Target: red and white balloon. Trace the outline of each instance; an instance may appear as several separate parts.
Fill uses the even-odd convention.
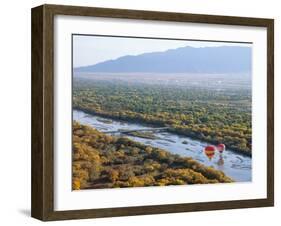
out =
[[[223,153],[225,150],[225,145],[223,144],[218,144],[217,147],[217,151],[218,149],[219,153]]]

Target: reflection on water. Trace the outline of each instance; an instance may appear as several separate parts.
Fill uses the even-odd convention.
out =
[[[208,143],[195,140],[185,136],[177,135],[172,133],[166,132],[152,132],[156,137],[155,139],[151,139],[138,137],[127,135],[126,136],[131,138],[131,139],[139,142],[166,150],[174,154],[177,154],[181,156],[190,157],[206,165],[211,166],[215,168],[224,172],[228,176],[239,182],[251,181],[252,176],[251,163],[252,163],[251,158],[234,152],[226,148],[226,149],[222,155],[218,153],[210,160],[205,156],[203,149]],[[115,120],[108,120],[101,117],[88,114],[74,109],[73,114],[73,119],[83,124],[92,126],[102,132],[114,131],[123,130],[129,130],[148,129],[153,127],[145,126],[139,124],[127,122],[122,122]]]

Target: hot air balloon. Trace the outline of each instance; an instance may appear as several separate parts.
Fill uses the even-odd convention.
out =
[[[204,151],[206,155],[209,159],[210,160],[214,157],[215,151],[216,150],[215,146],[209,145],[211,146],[206,146],[204,150]]]
[[[217,150],[221,153],[223,153],[225,150],[225,145],[223,144],[218,144],[217,146]]]

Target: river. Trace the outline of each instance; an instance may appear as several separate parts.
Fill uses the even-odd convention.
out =
[[[168,132],[155,131],[157,132],[153,132],[156,138],[152,139],[126,135],[125,136],[133,140],[144,144],[163,149],[171,153],[186,157],[191,157],[201,163],[222,171],[237,182],[249,182],[252,178],[252,161],[251,157],[245,156],[227,149],[227,147],[222,155],[217,153],[212,160],[209,160],[204,153],[203,148],[208,145],[208,143],[186,137]],[[73,120],[75,120],[82,124],[91,126],[102,132],[116,131],[121,130],[133,130],[154,128],[154,127],[140,124],[115,120],[109,120],[102,117],[85,113],[83,111],[73,110]]]

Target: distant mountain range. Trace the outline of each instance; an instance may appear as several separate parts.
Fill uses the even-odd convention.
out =
[[[187,46],[175,49],[171,49],[163,52],[154,52],[137,55],[136,56],[128,55],[113,60],[109,60],[96,64],[82,67],[78,67],[73,70],[76,72],[85,72],[124,73],[133,73],[137,72],[148,73],[234,73],[251,72],[251,48],[249,47],[226,46],[216,47],[206,47],[196,48]]]

